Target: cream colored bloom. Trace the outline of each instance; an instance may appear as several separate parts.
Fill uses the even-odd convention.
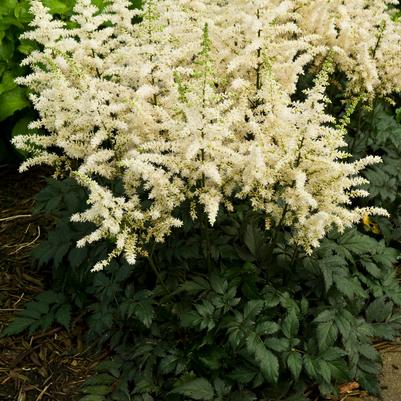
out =
[[[195,218],[198,207],[205,212],[211,225],[215,223],[218,212],[223,205],[231,210],[235,198],[242,199],[265,216],[266,227],[284,227],[291,232],[293,241],[310,252],[331,227],[336,226],[341,230],[357,222],[365,212],[385,214],[383,210],[351,209],[351,197],[367,195],[357,186],[365,181],[357,174],[367,165],[379,162],[379,158],[368,158],[352,163],[344,161],[344,128],[335,128],[335,118],[327,114],[325,89],[333,65],[348,76],[349,90],[383,94],[399,88],[400,68],[395,60],[400,48],[399,27],[386,12],[389,2],[345,1],[322,1],[236,0],[219,2],[208,0],[146,0],[142,11],[129,10],[129,1],[115,0],[101,13],[87,0],[78,0],[73,18],[76,27],[67,30],[63,23],[53,20],[39,0],[32,2],[33,30],[23,36],[41,43],[43,50],[32,53],[23,63],[32,67],[32,74],[17,81],[31,88],[33,103],[40,117],[32,126],[47,129],[48,135],[18,136],[14,144],[33,154],[22,166],[22,170],[36,164],[60,165],[89,191],[88,210],[72,217],[73,221],[93,222],[98,228],[77,243],[79,247],[108,237],[117,244],[108,259],[97,264],[92,270],[102,270],[113,257],[123,253],[129,263],[134,263],[149,241],[162,241],[182,224],[175,212],[187,201],[191,206],[191,217]],[[330,53],[334,62],[325,62],[303,102],[291,101],[300,77],[308,65],[318,65]],[[106,183],[115,180],[123,182],[123,193],[117,196]],[[138,15],[142,22],[132,26],[131,19]]]

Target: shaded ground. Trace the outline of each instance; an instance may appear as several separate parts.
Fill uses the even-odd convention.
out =
[[[24,335],[4,338],[0,338],[0,401],[12,400],[19,401],[71,401],[75,399],[80,385],[91,372],[101,357],[91,357],[85,353],[83,346],[81,322],[75,322],[70,332],[55,326],[49,331],[32,336]],[[47,273],[31,267],[30,252],[44,234],[50,222],[42,217],[30,215],[34,197],[44,184],[43,171],[36,170],[20,175],[15,167],[1,166],[0,171],[0,331],[7,325],[17,310],[34,296],[43,290],[43,279]]]
[[[25,333],[19,336],[0,338],[0,401],[73,401],[77,399],[80,385],[91,375],[96,365],[106,355],[94,356],[84,351],[82,334],[84,330],[82,321],[76,318],[69,332],[60,327],[54,327],[48,331],[30,336]],[[44,279],[50,272],[40,271],[31,265],[30,252],[45,234],[52,222],[41,216],[31,216],[33,197],[43,187],[45,171],[36,169],[24,174],[19,174],[14,167],[0,166],[0,332],[11,321],[15,312],[44,289]],[[401,401],[401,341],[397,343],[381,343],[376,345],[382,352],[384,365],[382,383],[382,401]],[[342,394],[338,401],[380,401],[355,388],[357,383],[351,383],[342,387]],[[313,401],[322,401],[312,396],[314,391],[307,392]]]
[[[382,394],[382,398],[369,397],[365,397],[363,401],[377,401],[381,400],[386,401],[401,401],[401,339],[397,343],[387,347],[382,353],[383,363],[383,369],[381,382]]]

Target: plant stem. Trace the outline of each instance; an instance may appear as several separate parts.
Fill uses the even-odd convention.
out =
[[[167,286],[163,280],[161,276],[160,272],[157,267],[155,263],[151,254],[147,256],[147,259],[149,263],[157,278],[157,280],[162,286],[166,291],[168,293],[170,292]]]

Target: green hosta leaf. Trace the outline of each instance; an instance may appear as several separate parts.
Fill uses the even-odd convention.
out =
[[[22,317],[18,317],[15,319],[2,331],[1,336],[9,336],[18,334],[24,331],[25,330],[34,323],[37,321],[35,320],[30,318]]]
[[[291,352],[288,357],[287,360],[287,364],[295,380],[298,380],[300,374],[302,369],[302,366],[303,362],[301,354],[297,352]]]
[[[11,116],[17,111],[25,108],[31,105],[27,98],[25,93],[25,89],[18,87],[6,92],[5,92],[0,95],[0,122]]]
[[[69,329],[71,317],[71,305],[69,304],[63,304],[57,311],[55,314],[55,318],[57,322],[67,329]]]
[[[184,395],[193,399],[198,400],[212,400],[214,396],[214,391],[212,385],[204,378],[198,378],[179,385],[172,390],[171,393]]]

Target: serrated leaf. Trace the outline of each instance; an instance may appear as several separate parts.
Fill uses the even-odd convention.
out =
[[[25,330],[31,325],[36,322],[36,320],[29,318],[21,317],[19,317],[15,319],[2,331],[1,335],[2,337],[7,336],[15,335],[19,334]]]
[[[263,244],[264,240],[262,231],[254,224],[248,224],[245,231],[244,237],[244,241],[249,250],[253,256],[257,256],[257,254],[259,250]]]
[[[280,338],[270,337],[265,341],[265,345],[269,348],[277,352],[283,352],[288,350],[290,345],[289,340],[286,338]]]
[[[325,360],[331,362],[341,358],[347,354],[345,351],[337,347],[330,347],[320,354],[321,358]]]
[[[385,298],[379,298],[370,303],[366,310],[366,316],[368,322],[382,322],[386,320],[392,312],[393,306],[391,302],[385,302]]]
[[[305,369],[308,374],[310,378],[315,379],[318,377],[318,370],[316,366],[316,363],[309,354],[305,354],[303,360],[304,358],[304,363]]]
[[[278,324],[274,322],[270,321],[264,321],[266,322],[262,322],[257,325],[255,331],[260,335],[270,335],[276,333],[279,329],[280,328]]]
[[[197,400],[212,400],[214,396],[214,390],[211,384],[204,378],[198,378],[179,385],[172,390],[171,393],[176,394],[180,394],[191,398]]]
[[[345,277],[336,275],[334,277],[334,281],[336,286],[338,290],[349,298],[352,299],[354,295],[354,287],[353,287],[351,279],[349,277]]]
[[[256,372],[253,371],[244,367],[239,367],[227,375],[232,380],[239,383],[244,384],[250,383],[254,378],[256,376]]]
[[[244,318],[247,319],[251,320],[255,319],[257,315],[261,312],[264,306],[264,301],[262,300],[251,300],[246,303],[244,309]]]
[[[266,347],[262,340],[258,336],[252,333],[246,338],[247,346],[249,352],[253,353],[256,361],[263,375],[267,381],[271,383],[275,383],[278,381],[279,373],[279,366],[277,357],[269,350]]]
[[[368,359],[375,361],[376,361],[379,359],[379,355],[378,351],[371,345],[366,343],[364,344],[359,345],[358,350],[360,354],[361,354]]]
[[[382,274],[382,272],[380,268],[378,268],[376,264],[371,261],[365,261],[361,260],[361,264],[365,267],[366,271],[374,277],[376,278],[380,278]]]
[[[293,338],[297,335],[299,328],[299,321],[297,316],[294,310],[291,310],[287,315],[282,324],[281,328],[283,332],[284,335],[288,338]]]
[[[328,347],[333,344],[337,337],[338,331],[338,330],[334,322],[326,322],[318,324],[317,331],[317,337],[319,348],[322,351],[326,349]]]
[[[326,383],[330,383],[331,381],[331,371],[329,363],[323,360],[319,359],[318,362],[319,370],[318,372],[320,376],[324,379]]]
[[[324,260],[323,259],[320,263],[319,261],[319,267],[323,277],[325,288],[325,290],[327,293],[333,284],[333,273],[331,268],[325,264]]]
[[[287,362],[288,367],[290,370],[295,380],[298,380],[299,377],[302,369],[303,360],[301,354],[293,351],[288,355]]]
[[[51,304],[61,303],[64,299],[64,296],[51,290],[49,290],[40,294],[36,297],[39,301],[44,303]]]
[[[348,259],[352,259],[351,254],[361,255],[366,253],[370,253],[376,249],[378,243],[374,239],[360,233],[356,229],[352,229],[340,236],[338,241],[339,247],[335,250],[340,256],[344,256]]]
[[[337,312],[333,309],[326,309],[318,314],[318,315],[313,321],[313,322],[318,323],[329,322],[334,320],[336,313]]]
[[[222,277],[216,274],[211,274],[210,280],[210,284],[213,290],[217,293],[221,295],[225,293],[227,291],[228,285],[227,280],[226,280]]]
[[[55,316],[56,321],[59,323],[68,330],[69,328],[71,317],[71,305],[69,304],[64,304],[56,311]]]
[[[135,305],[135,309],[134,313],[138,320],[142,322],[145,326],[149,328],[151,326],[154,316],[154,309],[150,300],[144,300],[140,302],[139,302]]]

